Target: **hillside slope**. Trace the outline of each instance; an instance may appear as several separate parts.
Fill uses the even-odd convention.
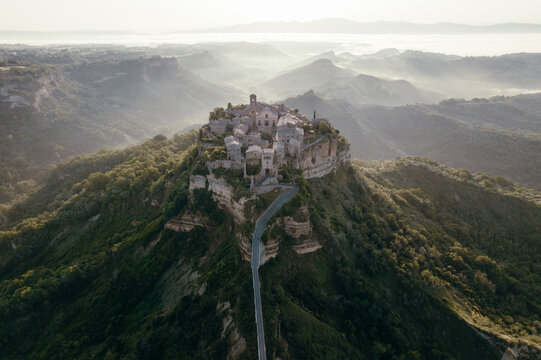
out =
[[[358,75],[355,78],[340,85],[332,87],[323,93],[324,98],[332,100],[343,100],[355,105],[362,105],[373,104],[389,106],[397,106],[406,104],[425,103],[432,103],[441,100],[441,96],[417,88],[404,80],[387,80],[365,75]]]
[[[454,171],[422,159],[405,159],[392,162],[344,166],[336,174],[308,181],[297,176],[298,193],[272,220],[263,238],[266,244],[279,243],[278,255],[261,267],[267,355],[287,359],[386,358],[449,359],[499,359],[508,346],[528,360],[539,356],[540,340],[539,235],[541,231],[541,195],[500,179]],[[5,211],[0,236],[0,342],[5,359],[26,358],[231,358],[255,358],[256,346],[250,266],[243,258],[242,243],[251,236],[253,218],[267,206],[272,197],[264,196],[245,208],[246,222],[217,204],[206,189],[188,191],[189,175],[205,173],[194,145],[195,133],[168,140],[159,136],[137,147],[78,158],[53,170],[46,186],[24,202]],[[311,253],[293,251],[299,240],[288,234],[280,219],[287,217],[311,223],[311,233],[300,241],[317,241],[322,247]]]
[[[0,202],[11,200],[15,194],[24,192],[43,180],[51,165],[78,155],[97,151],[104,148],[119,147],[137,143],[148,137],[160,133],[171,134],[196,123],[208,109],[224,102],[228,89],[209,84],[188,71],[179,67],[173,58],[152,57],[124,60],[105,60],[54,66],[31,63],[5,62],[0,73],[0,166]]]
[[[343,69],[335,65],[329,59],[321,58],[309,64],[286,72],[264,82],[261,86],[261,90],[270,95],[276,98],[280,98],[294,95],[305,92],[309,90],[320,91],[326,90],[345,81],[352,79],[356,75],[351,71]]]
[[[417,88],[404,80],[388,80],[367,75],[354,73],[346,68],[336,66],[333,61],[341,60],[331,52],[322,54],[309,60],[314,61],[285,72],[261,84],[261,90],[270,96],[280,98],[301,94],[311,90],[330,100],[344,100],[356,105],[374,104],[392,106],[417,103],[428,103],[442,99],[439,95]]]
[[[409,50],[398,54],[377,58],[361,55],[346,66],[357,72],[376,76],[399,79],[406,79],[415,85],[445,94],[448,97],[484,97],[504,94],[513,95],[530,91],[539,91],[541,87],[541,54],[520,53],[497,56],[480,56],[464,57],[418,51]]]
[[[301,113],[310,114],[316,109],[319,116],[327,116],[352,144],[352,155],[364,159],[391,159],[399,156],[416,155],[430,158],[453,167],[464,168],[476,172],[485,172],[495,176],[500,175],[529,187],[541,189],[541,134],[540,130],[541,118],[541,94],[524,95],[513,97],[498,97],[487,99],[476,99],[471,101],[457,100],[446,100],[437,105],[428,105],[418,104],[391,108],[379,106],[364,107],[360,108],[344,101],[328,101],[319,97],[313,93],[308,93],[285,101],[289,107],[299,109]]]

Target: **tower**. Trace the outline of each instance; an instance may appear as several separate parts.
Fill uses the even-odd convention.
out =
[[[257,100],[257,96],[255,94],[251,94],[250,97],[250,107],[252,107],[256,104]]]

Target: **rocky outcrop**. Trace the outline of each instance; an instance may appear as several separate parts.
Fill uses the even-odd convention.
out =
[[[501,359],[502,360],[517,360],[521,359],[528,360],[533,359],[541,359],[541,349],[532,346],[528,346],[525,344],[520,344],[512,348],[507,348]]]
[[[191,177],[190,175],[189,191],[192,192],[196,189],[205,189],[206,187],[206,180],[205,176],[199,175],[192,175]]]
[[[292,246],[292,249],[298,254],[307,254],[315,251],[321,248],[321,244],[317,241],[313,240],[306,240],[296,245]]]
[[[240,249],[244,260],[251,262],[252,245],[250,239],[246,237],[241,234],[239,244]]]
[[[180,217],[174,217],[167,221],[164,226],[164,229],[169,229],[178,232],[187,232],[191,231],[194,227],[204,227],[208,226],[208,218],[203,216],[189,213],[185,213]]]
[[[279,249],[279,243],[278,241],[273,239],[274,240],[269,240],[267,244],[265,244],[262,248],[261,259],[260,264],[262,265],[266,263],[269,260],[276,257],[278,255]]]
[[[317,241],[310,238],[312,232],[312,228],[310,220],[304,221],[295,221],[293,217],[285,217],[280,219],[284,227],[286,234],[298,240],[297,243],[291,247],[298,254],[305,254],[313,252],[321,248],[321,244]],[[308,219],[309,215],[307,207],[303,206],[297,211],[297,215]]]
[[[143,246],[140,247],[135,251],[134,256],[136,258],[140,258],[145,256],[160,242],[162,237],[162,233],[160,232],[150,243],[143,247]]]
[[[222,303],[217,303],[217,313],[225,315],[222,320],[222,327],[221,338],[228,338],[230,346],[226,359],[237,359],[246,349],[246,340],[241,336],[239,331],[235,324],[232,314],[231,306],[229,302]]]
[[[307,221],[295,221],[294,217],[288,216],[278,219],[278,220],[283,226],[286,233],[287,234],[297,239],[301,238],[303,236],[309,236],[312,232],[312,227],[309,218],[309,214],[307,206],[302,206],[296,211],[296,215],[300,219],[304,218]]]
[[[185,295],[196,294],[200,296],[206,291],[206,283],[199,284],[199,280],[202,275],[196,271],[193,271],[189,264],[180,259],[170,267],[161,277],[156,287],[157,289],[161,289],[161,308],[164,314],[169,314]]]
[[[286,234],[298,239],[302,236],[306,236],[312,234],[312,228],[309,220],[304,222],[297,222],[291,217],[284,217],[282,220]]]
[[[234,194],[233,187],[226,182],[224,178],[216,178],[212,175],[207,175],[208,186],[208,190],[212,192],[214,200],[231,212],[236,223],[240,224],[246,221],[244,210],[246,203],[251,200],[255,199],[255,196],[249,197],[241,197],[239,200],[235,201],[233,196]]]
[[[227,359],[237,359],[246,349],[246,340],[240,334],[237,327],[234,327],[229,337],[230,342],[231,346],[228,353]]]

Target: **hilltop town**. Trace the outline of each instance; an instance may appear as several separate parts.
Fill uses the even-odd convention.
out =
[[[250,180],[251,187],[258,183],[275,183],[283,179],[283,171],[301,171],[305,178],[321,177],[333,171],[341,164],[349,160],[350,156],[348,143],[329,123],[326,118],[317,118],[315,111],[313,118],[309,119],[295,110],[290,109],[281,104],[269,104],[257,101],[256,95],[252,94],[248,105],[233,106],[228,103],[227,109],[217,108],[209,114],[209,122],[200,129],[199,146],[199,154],[204,157],[206,166],[211,173],[217,169],[230,169],[242,171],[243,177]]]

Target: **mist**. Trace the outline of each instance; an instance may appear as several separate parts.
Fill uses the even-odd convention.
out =
[[[4,358],[113,359],[125,358],[272,359],[540,359],[541,279],[541,66],[541,2],[497,0],[388,0],[376,2],[338,0],[322,5],[312,1],[277,0],[267,4],[247,0],[215,1],[160,0],[148,1],[0,0],[0,267],[0,345]]]

